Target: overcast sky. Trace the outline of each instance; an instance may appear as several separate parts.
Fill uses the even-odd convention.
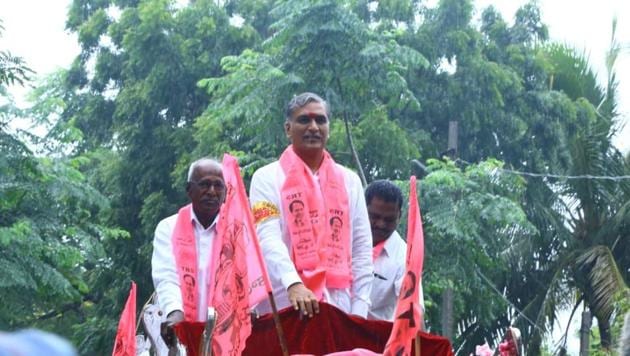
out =
[[[549,27],[551,38],[564,42],[586,52],[603,85],[606,77],[605,66],[605,54],[610,42],[612,18],[616,14],[618,18],[617,38],[624,48],[616,64],[617,77],[619,81],[619,109],[621,113],[621,123],[625,126],[623,131],[615,137],[614,142],[623,152],[629,152],[630,146],[630,0],[540,0],[539,4],[541,8],[543,20]],[[65,16],[71,0],[0,0],[0,17],[4,23],[5,30],[0,40],[0,48],[4,50],[8,49],[15,55],[23,57],[31,68],[39,75],[45,75],[59,68],[67,68],[79,51],[75,35],[64,31]],[[492,4],[501,11],[507,21],[511,21],[514,13],[526,0],[476,0],[477,9],[481,9]],[[22,97],[27,90],[19,88],[11,88],[19,103],[23,103]]]

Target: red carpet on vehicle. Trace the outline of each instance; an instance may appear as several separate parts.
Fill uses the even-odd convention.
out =
[[[382,353],[392,328],[392,322],[368,320],[346,314],[334,307],[320,302],[320,313],[311,318],[300,319],[298,313],[291,309],[283,309],[279,314],[290,354],[302,354],[323,355],[334,352],[364,348],[375,352]],[[272,315],[268,314],[263,316],[254,322],[252,332],[247,341],[243,355],[260,356],[271,356],[282,355]],[[187,346],[188,356],[194,356],[198,355],[198,347],[204,327],[203,323],[190,323],[186,322],[177,325],[176,332],[180,342]],[[452,348],[449,341],[445,338],[420,331],[421,345],[421,355],[428,356],[438,355],[453,356]]]

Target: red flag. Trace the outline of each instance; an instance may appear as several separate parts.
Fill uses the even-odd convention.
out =
[[[406,271],[396,308],[395,318],[391,334],[385,348],[384,355],[411,355],[411,342],[422,327],[422,312],[419,291],[421,287],[424,255],[424,240],[421,216],[417,200],[416,177],[412,176],[410,180],[410,186],[408,220],[407,243]]]
[[[251,333],[250,307],[260,302],[271,292],[271,286],[255,231],[252,215],[237,161],[234,157],[225,154],[223,160],[223,174],[227,188],[226,199],[221,209],[217,226],[217,249],[213,254],[214,283],[211,304],[217,311],[216,327],[213,336],[213,353],[217,355],[240,355],[245,347],[245,342]]]
[[[136,285],[132,280],[131,285],[131,289],[119,322],[112,356],[136,356],[136,339],[135,335],[136,325]]]

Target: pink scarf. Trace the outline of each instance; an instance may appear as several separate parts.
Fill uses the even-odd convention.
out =
[[[324,158],[319,169],[319,186],[314,180],[309,169],[294,151],[291,144],[280,157],[280,164],[285,174],[286,179],[281,189],[281,193],[284,221],[287,225],[291,240],[291,256],[299,274],[307,288],[311,289],[320,300],[325,286],[336,288],[348,288],[351,282],[350,224],[348,197],[344,182],[343,171],[338,168],[328,152],[324,150]],[[291,211],[291,205],[294,201],[293,211]]]
[[[378,245],[373,246],[373,261],[375,261],[381,253],[384,248],[385,242],[388,240],[384,240],[378,243],[376,244]]]
[[[182,297],[185,321],[197,321],[198,315],[199,283],[206,284],[206,281],[198,281],[198,260],[195,236],[191,219],[191,204],[183,207],[179,210],[175,227],[172,236],[172,244]],[[208,293],[208,301],[212,301],[213,288],[209,288]],[[212,273],[213,268],[209,268],[208,273]],[[210,261],[214,261],[211,257]],[[212,243],[216,243],[217,239],[216,240]]]

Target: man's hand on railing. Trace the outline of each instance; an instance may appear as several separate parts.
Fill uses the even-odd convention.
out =
[[[161,323],[160,332],[163,339],[166,345],[170,348],[176,346],[176,338],[174,329],[174,325],[184,320],[184,316],[183,312],[179,310],[175,310],[170,313],[169,314],[164,322]]]

